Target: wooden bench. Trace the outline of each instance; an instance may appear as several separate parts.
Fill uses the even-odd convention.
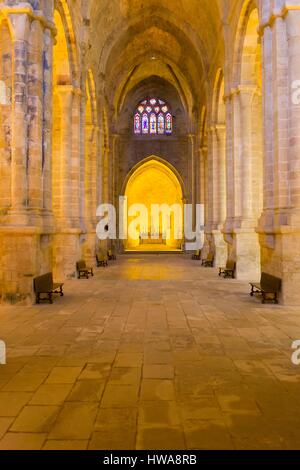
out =
[[[274,301],[274,303],[278,304],[278,295],[280,291],[281,287],[281,279],[267,273],[263,272],[261,275],[260,283],[250,283],[251,289],[250,295],[252,296],[256,293],[262,293],[262,303],[264,303],[268,300]],[[272,298],[268,299],[269,296],[272,296]]]
[[[200,260],[201,258],[201,250],[197,250],[196,253],[195,252],[192,256],[192,260]]]
[[[114,254],[113,250],[109,249],[111,250],[108,250],[107,254],[108,258],[108,260],[115,260],[117,259],[115,253]]]
[[[83,260],[81,260],[76,263],[76,267],[78,275],[78,279],[80,279],[83,277],[89,278],[89,275],[94,276],[93,269],[92,267],[88,267],[86,266],[86,262]]]
[[[108,266],[108,262],[107,257],[104,253],[100,251],[100,252],[97,253],[96,256],[97,267],[103,266],[104,267]]]
[[[36,295],[36,303],[39,304],[41,300],[48,300],[52,305],[53,301],[53,294],[60,294],[60,296],[63,296],[63,283],[53,283],[53,276],[52,271],[43,275],[34,278],[34,291]],[[40,299],[42,294],[46,294],[48,297],[44,299]]]
[[[209,253],[207,257],[207,258],[202,260],[202,266],[207,267],[213,267],[214,261],[214,257],[213,253]]]
[[[225,278],[231,277],[233,280],[236,266],[236,264],[234,261],[230,260],[228,260],[226,264],[226,267],[220,267],[219,270],[219,276],[223,276]]]

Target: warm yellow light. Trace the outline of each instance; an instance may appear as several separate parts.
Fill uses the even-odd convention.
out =
[[[126,248],[133,249],[141,244],[140,236],[149,233],[149,239],[146,243],[150,243],[150,235],[151,231],[157,234],[159,240],[166,238],[163,242],[168,247],[178,249],[181,245],[181,239],[177,240],[178,228],[180,232],[183,226],[182,217],[182,190],[179,182],[174,172],[170,170],[167,166],[157,160],[153,159],[145,163],[136,170],[130,178],[127,185],[125,194],[128,199],[128,210],[134,204],[143,204],[147,209],[147,215],[139,214],[140,218],[140,222],[137,231],[136,236],[128,239]],[[164,223],[162,215],[157,220],[151,211],[151,207],[154,203],[160,205],[166,204],[170,206],[177,204],[180,206],[180,213],[171,213],[168,224]],[[128,225],[133,221],[135,217],[128,215]],[[153,243],[153,249],[155,249],[155,243]]]

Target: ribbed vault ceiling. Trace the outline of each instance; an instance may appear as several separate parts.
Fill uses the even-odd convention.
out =
[[[176,88],[184,105],[191,109],[198,100],[206,84],[209,69],[221,44],[222,27],[220,9],[220,0],[92,0],[90,12],[92,56],[98,71],[98,79],[103,82],[106,97],[116,111],[120,109],[128,93],[141,82],[152,76],[163,78]]]

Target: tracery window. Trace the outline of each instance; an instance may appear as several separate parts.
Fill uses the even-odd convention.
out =
[[[137,107],[134,117],[134,133],[137,135],[171,135],[173,130],[173,120],[170,108],[168,104],[164,101],[160,99],[156,98],[150,98],[142,101]]]

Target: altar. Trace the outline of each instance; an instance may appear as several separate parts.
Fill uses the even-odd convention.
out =
[[[140,243],[140,245],[166,245],[166,237],[162,234],[161,233],[157,234],[145,233],[141,233],[139,237]]]

